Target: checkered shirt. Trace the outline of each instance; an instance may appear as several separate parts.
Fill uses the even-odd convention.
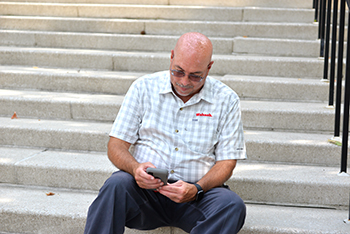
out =
[[[181,180],[189,182],[197,182],[209,171],[216,161],[232,159],[246,159],[246,150],[244,141],[239,98],[234,91],[219,81],[208,76],[202,89],[185,103],[179,98],[175,94],[172,90],[169,71],[164,71],[139,78],[133,83],[126,95],[109,135],[133,144],[131,152],[135,159],[140,163],[151,162],[158,168],[168,169],[170,180]]]

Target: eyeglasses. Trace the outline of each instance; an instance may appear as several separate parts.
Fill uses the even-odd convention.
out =
[[[202,81],[204,78],[204,77],[192,74],[189,74],[188,77],[191,81],[198,82]],[[182,71],[174,70],[170,70],[172,75],[176,77],[183,77],[187,75]]]

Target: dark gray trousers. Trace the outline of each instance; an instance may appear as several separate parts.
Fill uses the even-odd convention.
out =
[[[223,187],[212,189],[206,192],[203,199],[199,202],[176,203],[159,193],[149,190],[141,189],[131,175],[123,171],[119,171],[114,173],[105,183],[100,190],[99,195],[91,205],[89,210],[84,234],[123,234],[126,227],[142,230],[151,230],[159,227],[168,226],[178,227],[189,233],[198,234],[231,234],[238,233],[244,223],[246,212],[246,208],[244,203],[238,195],[227,188]]]

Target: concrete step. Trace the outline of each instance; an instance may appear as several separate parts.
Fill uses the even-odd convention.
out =
[[[319,40],[304,40],[282,39],[256,38],[242,37],[236,37],[234,40],[234,53],[260,54],[278,56],[303,57],[319,57],[320,53],[320,44]]]
[[[24,146],[52,148],[58,149],[92,151],[106,151],[109,137],[109,133],[113,123],[102,123],[82,121],[68,121],[52,120],[30,119],[22,119],[0,118],[1,120],[0,126],[1,136],[7,136],[0,139],[0,145]]]
[[[179,5],[199,5],[204,4],[202,5],[229,6],[243,6],[264,7],[270,7],[291,8],[312,8],[312,0],[281,0],[238,0],[234,1],[228,0],[220,1],[220,2],[213,0],[205,1],[205,3],[203,3],[199,0],[193,0],[189,1],[181,0],[170,0],[169,2],[170,4]]]
[[[315,101],[324,102],[328,101],[329,86],[329,82],[325,82],[321,80],[312,79],[296,78],[268,77],[252,76],[230,75],[221,76],[217,78],[230,87],[243,99],[283,100],[306,101]]]
[[[116,50],[127,51],[148,51],[150,52],[165,51],[170,53],[176,43],[178,36],[150,35],[115,34],[99,33],[86,33],[64,32],[25,31],[19,30],[0,30],[0,44],[3,46],[14,46],[63,48],[84,49]],[[232,54],[234,38],[220,38],[212,37],[211,40],[213,44],[213,52],[217,54]]]
[[[243,100],[241,101],[242,113],[242,118],[245,128],[276,130],[305,132],[312,131],[321,131],[332,132],[334,123],[334,108],[327,108],[327,104],[323,103],[306,103],[288,102],[258,101],[250,100],[252,101]]]
[[[311,9],[313,5],[313,0],[251,0],[234,0],[236,1],[228,0],[222,0],[219,2],[215,0],[208,0],[204,2],[197,0],[183,1],[185,0],[73,0],[48,0],[50,1],[42,0],[31,0],[31,2],[47,2],[54,3],[52,2],[60,3],[87,3],[110,4],[108,3],[117,4],[130,4],[153,5],[183,5],[206,6],[213,6],[236,7],[245,7],[249,6],[256,7],[266,7],[289,8],[304,8]],[[22,2],[22,0],[8,0],[5,2]]]
[[[0,147],[0,153],[1,157],[0,166],[1,170],[0,179],[0,183],[6,183],[54,187],[78,189],[84,190],[85,189],[98,191],[108,177],[118,169],[108,160],[106,152],[68,151],[58,151],[48,150],[44,148],[18,148]]]
[[[79,233],[83,233],[87,211],[89,206],[96,196],[96,192],[71,190],[45,187],[23,186],[17,186],[9,184],[1,184],[0,187],[2,192],[0,196],[2,202],[0,208],[2,223],[0,227],[0,231],[5,232],[68,234]],[[335,233],[344,234],[348,233],[349,226],[342,221],[347,219],[348,213],[346,210],[341,210],[284,206],[273,206],[253,204],[247,204],[247,215],[245,225],[240,233],[245,234],[264,233],[268,234],[281,233],[305,233],[310,234],[317,233],[324,234]],[[179,229],[170,227],[149,231],[139,231],[126,229],[126,234],[155,234],[168,233],[183,234],[184,232]],[[45,195],[52,192],[55,195],[49,196]]]
[[[52,233],[83,233],[87,210],[90,204],[96,196],[96,192],[88,191],[76,191],[52,188],[32,187],[15,186],[4,184],[0,184],[1,190],[0,198],[2,202],[0,204],[0,210],[2,219],[0,231],[26,233],[43,233],[47,232]],[[56,193],[52,196],[46,196],[50,192]]]
[[[245,130],[245,136],[248,158],[254,161],[262,161],[274,163],[274,162],[293,163],[305,165],[333,166],[338,167],[340,163],[341,147],[334,144],[330,144],[327,140],[332,139],[332,134],[302,133],[290,132]]]
[[[257,38],[246,37],[234,37],[234,44],[233,53],[259,54],[279,56],[302,57],[320,57],[320,40],[307,40],[285,39]],[[346,42],[344,42],[344,46],[343,57],[345,58],[347,53],[346,51],[347,47]],[[331,54],[331,47],[332,42],[330,40],[329,45],[329,54]],[[338,43],[336,46],[336,50],[338,50]],[[338,51],[336,51],[336,56],[338,56]]]
[[[320,57],[320,40],[307,40],[285,39],[256,38],[242,37],[235,37],[233,41],[234,45],[233,52],[236,53],[256,55],[286,56],[293,57]],[[344,48],[343,55],[345,59],[347,53],[346,51],[347,47],[346,42],[344,42]],[[331,40],[329,46],[329,53],[331,57]],[[336,46],[336,50],[338,50],[338,43]],[[338,51],[336,51],[336,58],[338,55]]]
[[[3,46],[15,46],[57,48],[88,49],[110,50],[133,51],[145,51],[149,52],[168,51],[172,50],[179,36],[147,35],[118,34],[96,33],[55,32],[32,31],[14,30],[0,30],[0,44]],[[320,44],[319,40],[305,40],[283,39],[255,38],[242,37],[228,38],[223,38],[211,37],[214,49],[214,54],[233,54],[231,53],[243,54],[277,56],[302,57],[318,57],[320,52]],[[344,49],[344,55],[346,55],[346,43]]]
[[[141,72],[151,72],[168,69],[170,61],[170,53],[157,52],[134,52],[112,51],[91,50],[44,48],[14,47],[0,47],[0,64],[5,65],[35,66],[40,67],[70,68],[84,69],[92,69]],[[211,70],[211,74],[218,75],[234,74],[239,75],[270,76],[304,78],[321,78],[323,74],[323,61],[316,58],[300,58],[278,57],[256,56],[230,55],[214,55],[213,58],[215,62]]]
[[[104,121],[113,122],[118,112],[123,100],[124,96],[100,94],[89,94],[67,93],[42,92],[32,91],[10,90],[6,90],[0,90],[1,108],[0,115],[5,116],[11,116],[15,110],[18,116],[45,119],[83,120],[96,121]]]
[[[65,18],[67,17],[45,17],[23,16],[1,16],[0,21],[1,29],[16,30],[54,31],[65,32],[85,32],[114,33],[135,34],[160,35],[181,35],[186,32],[193,31],[200,32],[208,36],[217,37],[229,37],[242,36],[255,37],[274,38],[297,39],[303,39],[312,40],[317,39],[318,25],[311,23],[277,23],[255,22],[231,22],[209,21],[193,21],[173,20],[121,19],[87,18],[77,17]]]
[[[7,137],[0,138],[0,145],[28,147],[37,147],[53,149],[91,151],[105,152],[107,148],[107,144],[112,123],[101,123],[82,121],[70,121],[54,120],[32,119],[24,119],[19,116],[19,119],[12,119],[9,117],[0,117],[0,134]],[[332,139],[332,134],[300,133],[268,131],[245,130],[245,137],[248,154],[251,160],[263,161],[307,164],[335,166],[339,165],[340,157],[341,147],[328,143],[328,139]]]
[[[240,161],[231,178],[227,183],[246,201],[257,201],[268,204],[271,202],[276,204],[281,203],[301,204],[315,206],[326,206],[347,208],[349,202],[350,176],[339,176],[340,167],[318,167],[299,165],[266,164],[260,163],[253,163],[247,162],[245,163]]]
[[[148,35],[107,34],[105,33],[86,33],[64,32],[51,32],[33,31],[11,30],[0,30],[0,44],[3,46],[15,46],[61,48],[86,49],[114,50],[135,51],[171,51],[176,43],[178,36]],[[267,55],[278,56],[303,57],[318,57],[320,52],[320,44],[318,40],[304,40],[282,39],[256,38],[241,37],[229,38],[222,38],[210,37],[213,44],[213,54],[230,54],[234,53]]]
[[[267,8],[255,7],[223,7],[203,6],[203,4],[196,6],[153,5],[129,5],[107,4],[74,4],[52,3],[16,2],[2,2],[0,5],[0,15],[35,16],[83,17],[112,18],[154,19],[191,20],[218,21],[231,21],[280,22],[311,23],[314,19],[314,10],[310,9]]]
[[[51,91],[85,93],[125,94],[133,81],[146,73],[106,71],[64,69],[53,69],[34,67],[4,66],[0,66],[0,88],[17,90],[19,89]],[[329,83],[314,79],[291,78],[279,77],[268,77],[233,75],[227,75],[223,76],[212,76],[221,81],[233,89],[242,98],[272,100],[290,100],[327,102],[328,98]]]
[[[6,116],[11,117],[15,111],[19,117],[25,117],[47,119],[103,121],[113,122],[118,112],[123,100],[124,96],[118,95],[94,94],[64,93],[12,90],[1,89],[0,92],[0,116]],[[245,128],[272,129],[299,131],[332,131],[334,122],[334,109],[327,108],[326,103],[315,103],[281,102],[250,100],[242,100],[241,102],[243,123]]]
[[[32,67],[8,66],[0,66],[0,87],[3,88],[14,89],[54,91],[65,92],[95,93],[116,94],[125,94],[134,80],[146,74],[141,72],[124,72],[100,70],[86,70],[68,69]]]
[[[340,167],[293,165],[274,164],[247,162],[240,161],[232,177],[227,183],[238,194],[246,201],[257,201],[269,204],[293,204],[332,207],[338,208],[347,206],[349,200],[347,195],[350,188],[350,177],[338,176]],[[54,187],[78,189],[98,190],[112,173],[117,170],[109,161],[105,153],[51,151],[46,149],[29,149],[7,148],[2,147],[0,150],[2,161],[0,165],[1,169],[1,182],[16,184]]]

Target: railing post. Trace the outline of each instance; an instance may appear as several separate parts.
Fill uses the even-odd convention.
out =
[[[337,39],[336,41],[337,36],[338,10],[338,0],[333,0],[333,9],[337,9],[333,11],[332,30],[332,37],[331,52],[330,71],[330,77],[329,96],[329,100],[328,104],[329,106],[333,106],[334,104],[334,91],[335,73],[335,69],[336,51],[336,47]]]
[[[345,92],[343,118],[343,127],[342,148],[341,169],[340,173],[346,173],[347,171],[347,166],[348,146],[348,142],[349,122],[349,111],[350,91],[349,93],[350,87],[350,47],[348,42],[347,44],[347,50],[346,67],[345,88]],[[348,30],[348,40],[349,42],[350,34],[350,30]],[[348,25],[350,25],[350,18],[348,20]],[[350,16],[350,12],[349,15]]]
[[[349,201],[349,213],[347,223],[350,223],[350,198]],[[349,197],[350,197],[350,196],[349,195]]]
[[[341,104],[342,83],[343,69],[343,61],[344,39],[345,17],[345,10],[346,4],[345,0],[341,0],[340,3],[340,12],[339,33],[338,51],[337,70],[337,81],[336,96],[335,117],[335,121],[334,136],[339,138],[340,134],[340,126]]]
[[[321,17],[320,21],[321,27],[320,34],[321,44],[320,53],[320,57],[324,57],[324,35],[326,19],[326,6],[327,0],[321,0],[321,13],[320,17]]]
[[[325,25],[325,20],[326,4],[326,0],[321,0],[321,5],[320,3],[321,8],[320,15],[320,28],[319,37],[321,40],[320,53],[320,57],[324,57],[324,43]]]
[[[318,14],[319,4],[319,0],[314,0],[314,5],[315,11],[314,22],[319,22],[318,19]]]
[[[319,5],[318,20],[319,25],[318,30],[318,38],[321,39],[322,23],[322,12],[321,14],[322,10],[323,0],[319,0]]]
[[[327,18],[326,25],[326,36],[325,43],[324,62],[324,69],[323,80],[328,80],[328,74],[329,56],[329,47],[330,39],[331,15],[332,12],[331,7],[332,0],[327,0],[327,7],[325,10]]]

